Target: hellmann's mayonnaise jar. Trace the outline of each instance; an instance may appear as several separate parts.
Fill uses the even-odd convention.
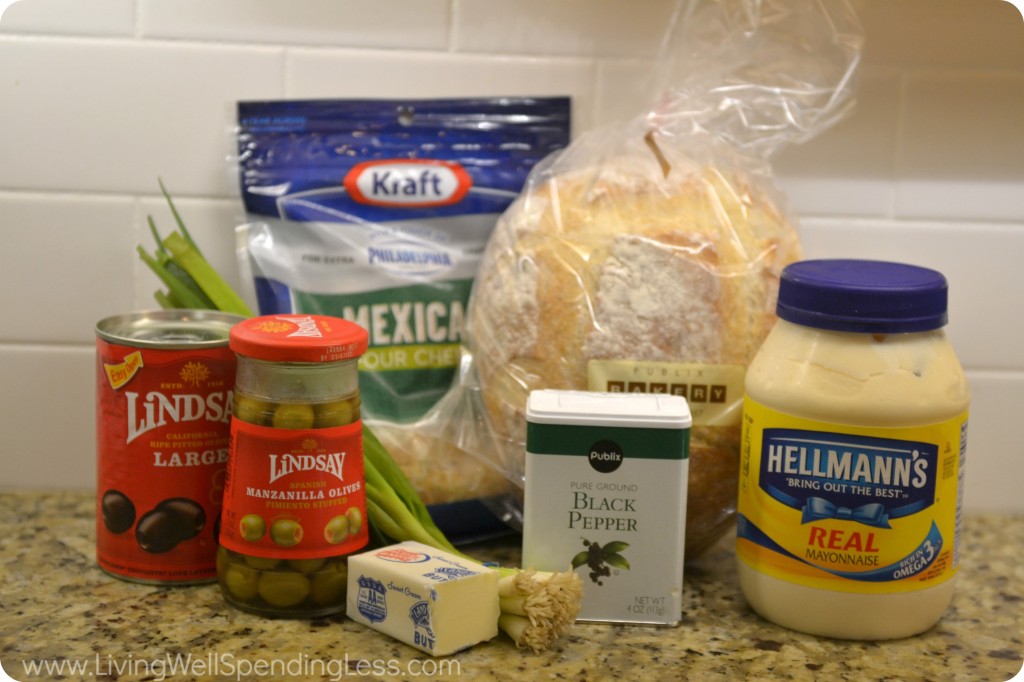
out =
[[[817,635],[851,639],[886,639],[915,635],[935,625],[951,601],[958,566],[969,393],[964,373],[943,328],[947,321],[947,283],[942,274],[930,269],[896,263],[854,260],[812,260],[790,264],[782,274],[777,305],[778,321],[749,367],[746,377],[738,506],[737,554],[740,586],[751,607],[764,618],[791,629]]]

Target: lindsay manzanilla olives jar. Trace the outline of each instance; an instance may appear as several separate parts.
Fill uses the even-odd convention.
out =
[[[217,563],[218,582],[227,601],[240,609],[268,616],[311,617],[342,611],[346,602],[347,556],[368,544],[357,362],[369,343],[367,331],[354,323],[332,317],[298,314],[284,314],[250,318],[232,328],[229,346],[238,356],[228,469]]]
[[[782,272],[777,310],[780,319],[749,366],[746,381],[738,508],[738,564],[741,589],[756,612],[778,624],[812,634],[851,639],[899,638],[919,633],[934,625],[951,601],[958,564],[969,392],[964,373],[942,328],[947,321],[947,282],[939,272],[910,265],[875,261],[823,260],[793,263]]]

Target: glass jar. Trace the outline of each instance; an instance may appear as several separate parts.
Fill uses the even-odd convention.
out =
[[[366,330],[348,321],[319,315],[274,315],[248,319],[231,328],[230,345],[238,359],[229,455],[217,561],[218,580],[224,599],[239,609],[271,617],[316,617],[344,610],[347,580],[347,557],[368,543],[357,361],[369,342]]]
[[[969,391],[964,373],[942,328],[947,322],[947,282],[939,272],[910,265],[860,260],[822,260],[793,263],[782,273],[777,310],[780,318],[749,367],[746,377],[738,508],[737,555],[740,587],[752,608],[768,620],[809,634],[852,639],[890,639],[917,634],[935,625],[951,601],[958,564]]]

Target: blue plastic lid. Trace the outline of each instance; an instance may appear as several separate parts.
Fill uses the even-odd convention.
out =
[[[917,332],[938,329],[947,323],[948,282],[941,273],[927,268],[899,263],[866,260],[835,259],[799,261],[788,266],[782,272],[776,312],[780,318],[796,324],[820,329],[869,333],[896,333]]]

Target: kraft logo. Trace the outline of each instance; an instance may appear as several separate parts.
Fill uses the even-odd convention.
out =
[[[462,200],[473,184],[472,179],[462,166],[457,163],[437,160],[394,159],[364,162],[353,167],[344,178],[343,185],[353,200],[364,204],[385,206],[414,207],[428,207],[455,204]]]

